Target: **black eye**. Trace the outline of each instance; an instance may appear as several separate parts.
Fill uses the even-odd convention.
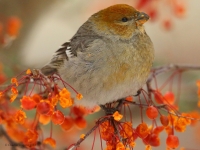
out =
[[[127,17],[123,17],[122,20],[122,22],[127,22],[128,20],[128,18]]]

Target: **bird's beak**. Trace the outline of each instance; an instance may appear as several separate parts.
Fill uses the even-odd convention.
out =
[[[143,24],[149,20],[149,16],[145,13],[144,12],[140,12],[137,14],[136,21],[137,23],[142,25]]]

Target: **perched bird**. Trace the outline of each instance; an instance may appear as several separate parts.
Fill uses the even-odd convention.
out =
[[[44,75],[49,75],[57,72],[63,79],[83,95],[83,99],[79,101],[75,99],[75,104],[90,107],[97,105],[101,105],[115,101],[137,93],[137,92],[145,83],[149,74],[154,58],[154,50],[152,42],[146,32],[143,25],[149,18],[147,14],[140,12],[131,6],[124,4],[117,4],[102,10],[92,15],[78,30],[69,42],[64,43],[61,48],[57,50],[51,61],[45,66],[41,70]]]

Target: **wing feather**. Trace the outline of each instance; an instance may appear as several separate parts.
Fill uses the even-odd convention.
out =
[[[83,52],[88,49],[89,44],[93,42],[96,39],[102,38],[101,37],[92,31],[88,26],[86,21],[85,25],[81,26],[77,32],[72,38],[70,41],[71,42],[66,42],[61,45],[61,48],[58,49],[53,56],[53,57],[50,62],[41,69],[42,73],[46,75],[49,75],[54,73],[58,73],[58,69],[60,65],[61,67],[67,59],[69,62],[71,58],[78,57],[77,53],[79,52]]]

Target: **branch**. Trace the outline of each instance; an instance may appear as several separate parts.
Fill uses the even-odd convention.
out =
[[[26,145],[25,145],[21,142],[17,142],[13,141],[3,128],[1,124],[0,126],[0,136],[4,136],[7,140],[9,144],[8,144],[11,148],[11,150],[17,150],[17,147],[19,147],[23,149],[27,149]],[[38,140],[36,145],[39,146],[41,145],[41,142],[39,141]]]
[[[68,147],[67,150],[75,150],[88,136],[100,126],[98,125],[104,122],[110,118],[104,117],[106,118],[101,119],[103,120],[97,121],[97,122],[95,126],[90,130],[86,133],[84,138],[80,138],[76,143]]]
[[[147,81],[147,83],[151,82],[152,79],[159,74],[173,70],[177,70],[183,72],[181,71],[194,70],[200,70],[200,66],[186,65],[179,65],[172,64],[164,66],[154,68],[151,70],[152,72],[149,77]]]
[[[5,131],[1,125],[0,127],[0,134],[4,136],[8,141],[9,142],[9,146],[11,146],[11,150],[17,150],[17,148],[15,147],[19,146],[23,148],[25,148],[25,146],[21,143],[14,142],[8,135]]]

